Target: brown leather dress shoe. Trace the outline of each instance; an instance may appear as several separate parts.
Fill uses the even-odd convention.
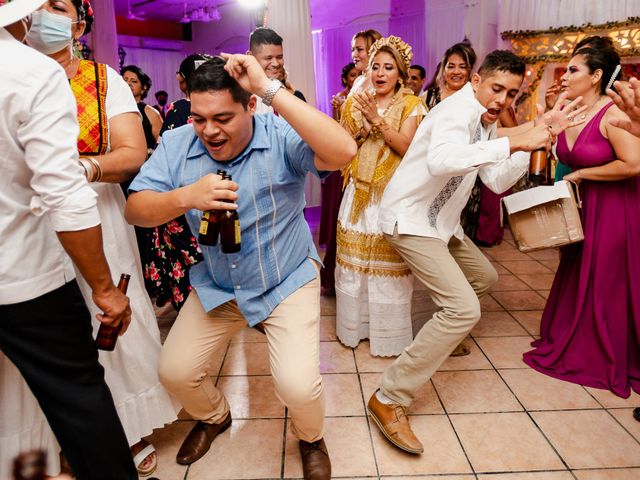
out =
[[[303,467],[303,475],[305,480],[330,480],[331,476],[331,464],[326,445],[323,439],[311,443],[300,440],[299,445]]]
[[[415,454],[423,453],[424,448],[411,429],[404,407],[398,403],[386,404],[381,402],[377,399],[375,391],[368,403],[367,409],[374,421],[388,440],[397,447],[407,452]]]
[[[207,453],[214,439],[221,433],[228,429],[232,422],[230,411],[225,418],[220,423],[214,424],[210,424],[198,421],[186,438],[178,451],[176,458],[177,463],[184,465],[188,465],[198,460]]]

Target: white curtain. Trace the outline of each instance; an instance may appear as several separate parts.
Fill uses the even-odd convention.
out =
[[[283,46],[286,69],[294,86],[304,94],[309,104],[316,106],[316,92],[314,67],[313,44],[311,29],[309,0],[272,0],[269,5],[268,20],[268,27],[276,31],[284,40]],[[309,176],[305,188],[305,194],[307,206],[321,205],[321,185],[320,180],[313,176]]]
[[[124,47],[126,54],[125,61],[125,65],[136,65],[142,69],[152,80],[152,86],[145,102],[150,105],[155,105],[156,101],[154,96],[156,91],[161,90],[167,91],[169,95],[169,102],[180,99],[183,95],[179,89],[175,73],[178,69],[181,62],[186,55],[179,51],[156,50],[150,49],[130,47]]]
[[[114,0],[100,0],[92,2],[92,7],[94,11],[94,17],[95,21],[89,36],[89,43],[93,51],[93,56],[96,61],[108,64],[118,71],[118,63],[117,47],[118,49],[115,15]]]
[[[437,65],[440,61],[445,51],[454,44],[463,40],[465,35],[465,14],[466,12],[464,0],[425,0],[425,33],[427,37],[427,46],[425,64],[423,65],[427,71],[427,81],[429,81],[434,73]]]

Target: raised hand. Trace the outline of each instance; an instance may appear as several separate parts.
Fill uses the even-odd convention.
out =
[[[271,83],[271,81],[253,55],[231,54],[222,53],[219,55],[227,61],[224,68],[240,85],[243,89],[263,98],[264,92]]]
[[[546,90],[545,97],[546,110],[552,110],[557,103],[558,99],[561,89],[561,87],[557,80]]]
[[[356,109],[361,112],[365,119],[371,124],[375,124],[381,122],[374,96],[369,91],[353,94],[353,104]]]
[[[567,95],[566,91],[560,95],[553,108],[549,111],[543,114],[541,118],[550,129],[551,132],[555,137],[568,128],[582,124],[587,119],[584,113],[587,109],[586,105],[579,106],[583,99],[581,95],[566,105],[564,105]]]
[[[634,136],[640,137],[640,80],[632,77],[626,87],[622,82],[616,81],[614,85],[619,93],[617,93],[612,90],[608,90],[607,94],[614,102],[629,118],[629,120],[617,118],[613,118],[608,122],[613,126],[627,130]]]

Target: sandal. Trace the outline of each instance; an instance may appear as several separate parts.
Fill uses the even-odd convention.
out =
[[[134,456],[133,460],[139,475],[139,476],[143,477],[151,475],[155,471],[157,467],[157,456],[155,448],[152,444],[148,444],[147,446]],[[153,455],[151,463],[149,467],[143,469],[141,466],[147,458]]]
[[[465,356],[470,354],[470,348],[461,342],[453,351],[450,355],[452,357],[456,357]]]

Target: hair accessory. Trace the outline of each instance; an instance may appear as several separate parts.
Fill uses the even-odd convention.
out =
[[[401,38],[392,35],[392,36],[380,38],[371,46],[369,53],[369,58],[373,58],[377,54],[381,47],[386,46],[396,51],[402,59],[405,65],[405,71],[410,68],[413,56],[412,47],[405,42]]]
[[[605,89],[605,91],[610,89],[615,81],[618,74],[621,70],[621,66],[619,63],[615,68],[607,85]]]

